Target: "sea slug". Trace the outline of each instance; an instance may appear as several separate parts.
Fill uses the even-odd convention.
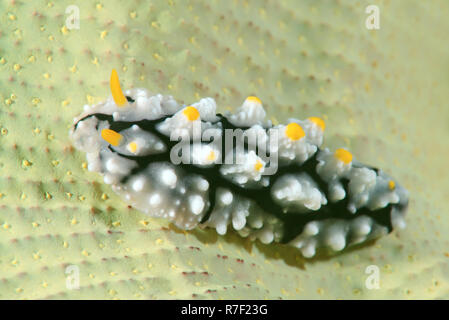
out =
[[[180,105],[170,96],[150,93],[144,89],[121,90],[117,73],[113,69],[110,82],[112,96],[105,101],[93,106],[86,105],[84,113],[75,119],[70,134],[75,147],[87,153],[88,169],[103,173],[105,182],[129,204],[153,217],[170,219],[177,227],[188,230],[197,227],[212,227],[221,235],[225,234],[230,226],[242,236],[257,239],[266,244],[273,242],[287,243],[300,249],[305,258],[314,256],[317,248],[328,248],[337,252],[348,246],[379,237],[405,225],[404,218],[408,203],[408,192],[393,179],[381,170],[359,163],[348,150],[341,148],[333,152],[328,149],[320,149],[326,124],[321,118],[312,117],[305,120],[289,119],[287,124],[274,125],[265,119],[266,113],[258,97],[250,96],[234,114],[216,114],[216,102],[210,97],[189,105]]]

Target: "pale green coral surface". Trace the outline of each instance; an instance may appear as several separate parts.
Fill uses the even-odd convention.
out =
[[[282,299],[449,298],[449,182],[447,170],[449,155],[449,48],[447,44],[449,4],[442,0],[353,1],[273,0],[269,1],[119,0],[97,1],[25,1],[3,0],[0,6],[0,299],[66,298],[71,299],[171,299],[175,298]],[[152,219],[126,205],[102,180],[101,175],[87,171],[84,154],[73,149],[68,136],[73,117],[81,113],[83,105],[99,102],[109,95],[108,79],[112,68],[118,69],[123,88],[142,87],[174,97],[186,104],[207,96],[215,97],[221,112],[238,107],[248,94],[260,97],[270,117],[276,122],[291,117],[321,116],[327,121],[325,147],[348,147],[358,160],[385,169],[410,191],[410,204],[406,230],[397,231],[373,243],[331,257],[323,255],[311,260],[304,259],[296,249],[285,246],[253,243],[232,233],[221,238],[212,230],[179,231],[162,220]],[[374,3],[380,8],[380,30],[367,30],[365,7]],[[377,265],[380,271],[380,288],[371,290],[365,286],[368,265]],[[68,290],[66,266],[78,266],[80,273],[80,289]],[[79,6],[80,29],[69,29],[66,25],[68,5]]]

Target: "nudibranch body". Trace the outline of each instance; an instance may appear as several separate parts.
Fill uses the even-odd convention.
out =
[[[324,121],[316,116],[305,120],[289,119],[287,124],[274,125],[265,119],[266,113],[258,97],[248,97],[235,114],[216,114],[216,102],[210,97],[189,105],[180,105],[172,97],[159,94],[153,95],[145,89],[131,89],[122,93],[117,74],[114,70],[110,81],[112,97],[94,106],[85,106],[85,112],[75,119],[71,137],[76,147],[87,153],[88,169],[102,173],[105,183],[112,185],[112,189],[123,197],[127,203],[153,217],[170,219],[177,227],[188,230],[197,227],[212,227],[222,236],[231,227],[242,236],[257,239],[266,244],[273,242],[287,243],[299,248],[305,257],[314,257],[317,248],[324,247],[339,251],[350,245],[365,242],[405,226],[404,218],[408,202],[408,192],[384,172],[357,162],[349,151],[342,148],[333,152],[321,148],[325,126]],[[256,135],[256,140],[248,139]]]

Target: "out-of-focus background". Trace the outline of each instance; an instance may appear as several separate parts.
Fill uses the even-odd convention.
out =
[[[1,0],[0,5],[0,299],[45,298],[74,299],[182,299],[186,298],[355,299],[422,299],[449,298],[449,213],[447,201],[449,197],[449,48],[448,44],[449,2],[442,0],[353,1],[275,0],[258,1],[180,0],[37,1]],[[305,260],[296,249],[280,245],[263,245],[242,239],[232,232],[223,237],[216,235],[214,230],[180,232],[162,220],[152,219],[128,207],[102,181],[101,176],[87,171],[84,155],[71,146],[68,133],[73,117],[81,113],[84,105],[99,102],[109,95],[109,77],[112,67],[118,70],[123,88],[145,87],[156,93],[171,94],[181,102],[190,103],[207,96],[215,97],[220,111],[236,109],[248,95],[258,95],[275,124],[291,117],[321,116],[327,123],[325,146],[331,148],[348,147],[358,160],[382,168],[401,182],[411,192],[407,229],[394,232],[370,245],[348,250],[336,256]],[[366,26],[368,4],[379,7],[380,29],[369,30]],[[379,267],[380,289],[368,289],[366,268],[371,265]],[[80,289],[72,287],[78,273]]]

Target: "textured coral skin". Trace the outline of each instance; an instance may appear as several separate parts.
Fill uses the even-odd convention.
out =
[[[449,7],[445,1],[376,1],[381,11],[381,29],[373,32],[365,28],[365,8],[371,1],[340,1],[319,3],[315,1],[151,1],[84,1],[79,3],[81,17],[80,30],[67,30],[65,9],[73,1],[42,1],[22,2],[9,0],[0,2],[0,284],[0,299],[40,298],[136,298],[140,299],[187,298],[274,298],[290,299],[311,298],[449,298],[449,240],[447,234],[449,223],[446,201],[449,184],[444,177],[449,156],[448,117],[449,80],[446,75],[449,53],[445,42]],[[397,177],[411,193],[407,228],[369,245],[334,256],[322,255],[310,261],[303,260],[295,249],[279,245],[267,246],[246,242],[233,233],[220,238],[212,231],[202,230],[182,232],[159,220],[151,219],[128,207],[94,174],[85,170],[83,154],[73,150],[67,137],[72,118],[80,113],[82,104],[102,101],[109,93],[108,79],[111,68],[119,68],[123,87],[143,87],[175,96],[187,103],[212,95],[224,112],[228,106],[237,105],[248,95],[259,95],[273,121],[283,121],[290,117],[304,118],[314,115],[323,117],[327,123],[325,144],[331,148],[348,147],[363,162],[380,166]],[[365,287],[366,267],[374,264],[380,268],[380,290],[370,290]],[[80,290],[66,289],[66,265],[80,266]]]

